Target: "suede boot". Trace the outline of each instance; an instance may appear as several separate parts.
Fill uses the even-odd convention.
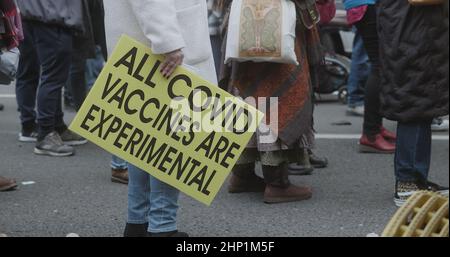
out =
[[[311,188],[307,187],[299,187],[291,184],[288,177],[289,174],[287,165],[286,163],[277,167],[271,166],[263,166],[263,171],[265,179],[267,185],[264,196],[264,202],[270,204],[292,202],[300,201],[310,199],[312,196],[312,192]]]

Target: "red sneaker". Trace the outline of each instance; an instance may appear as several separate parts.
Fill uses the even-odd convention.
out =
[[[375,136],[375,140],[371,141],[367,135],[363,135],[360,141],[360,152],[365,153],[374,153],[391,154],[395,152],[396,148],[395,144],[392,143],[385,139],[381,133]]]
[[[380,133],[383,137],[387,140],[391,142],[396,142],[397,138],[396,134],[395,133],[388,130],[384,127],[382,125]]]

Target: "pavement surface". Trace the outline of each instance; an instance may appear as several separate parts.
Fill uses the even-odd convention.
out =
[[[224,186],[211,207],[206,207],[186,196],[180,198],[179,229],[188,232],[193,236],[215,237],[246,236],[254,237],[303,236],[351,236],[364,237],[371,233],[380,234],[397,209],[393,204],[394,182],[392,155],[370,155],[358,153],[357,138],[361,130],[362,118],[345,116],[345,106],[335,101],[333,96],[328,96],[316,107],[316,127],[318,132],[317,153],[330,159],[330,168],[316,171],[311,177],[292,177],[292,182],[299,185],[311,185],[314,189],[314,198],[304,202],[273,205],[263,204],[261,194],[229,195]],[[78,147],[76,156],[68,158],[39,157],[33,154],[33,144],[18,143],[17,138],[20,129],[13,87],[0,86],[0,103],[5,104],[5,110],[0,112],[0,176],[15,177],[20,184],[18,191],[0,193],[0,233],[13,237],[32,236],[60,237],[72,233],[85,237],[121,237],[126,219],[127,186],[110,183],[109,154],[92,144]],[[437,133],[433,142],[433,155],[431,177],[433,181],[447,185],[449,181],[449,148],[448,133]],[[75,114],[68,111],[66,117],[68,123]],[[395,123],[387,122],[385,126],[395,130]],[[332,125],[343,122],[352,124],[344,126]]]

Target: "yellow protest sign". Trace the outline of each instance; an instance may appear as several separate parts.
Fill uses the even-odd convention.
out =
[[[188,195],[205,204],[210,205],[263,118],[263,114],[244,102],[183,67],[179,67],[169,79],[164,78],[159,71],[163,60],[162,56],[152,54],[151,49],[129,37],[123,35],[84,103],[71,125],[70,129],[111,153],[142,169],[162,181],[173,186]]]

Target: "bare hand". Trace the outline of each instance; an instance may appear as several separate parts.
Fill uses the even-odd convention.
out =
[[[184,55],[181,49],[165,54],[166,57],[162,65],[160,70],[162,74],[165,78],[169,78],[173,73],[178,66],[182,64],[184,59]]]

